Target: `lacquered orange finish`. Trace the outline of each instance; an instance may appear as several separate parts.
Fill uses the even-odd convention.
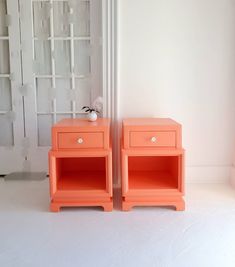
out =
[[[173,131],[151,131],[141,132],[133,131],[131,132],[130,133],[130,147],[175,147],[176,145],[176,133]]]
[[[132,118],[128,119],[123,119],[123,145],[126,150],[134,146],[145,147],[153,147],[153,148],[157,146],[162,147],[168,147],[180,148],[182,147],[181,138],[181,125],[171,119],[167,118]],[[151,142],[151,138],[156,136],[159,140],[155,142]]]
[[[111,211],[113,206],[112,195],[112,154],[109,137],[109,119],[99,119],[95,122],[91,122],[81,119],[65,119],[54,125],[52,129],[52,141],[53,145],[52,149],[49,153],[50,187],[51,205],[51,211],[59,211],[60,207],[75,206],[102,206],[105,211]],[[109,144],[108,149],[103,148]],[[82,138],[82,142],[77,141]]]
[[[185,205],[183,200],[184,190],[184,151],[181,146],[181,125],[170,119],[140,118],[126,119],[123,122],[123,137],[121,157],[122,157],[122,182],[123,210],[129,210],[134,206],[140,206],[153,205],[164,206],[166,205],[175,206],[177,210],[184,210]]]
[[[69,149],[73,148],[77,149],[84,148],[103,148],[104,146],[104,134],[101,132],[94,133],[86,132],[77,132],[75,133],[59,133],[58,136],[58,148],[61,149]],[[81,143],[79,143],[79,140],[81,140]]]
[[[110,120],[106,118],[99,118],[94,122],[90,122],[86,119],[64,119],[60,121],[52,127],[52,146],[53,150],[62,149],[70,149],[91,148],[110,149]],[[84,143],[79,143],[77,142],[79,138],[83,138]]]

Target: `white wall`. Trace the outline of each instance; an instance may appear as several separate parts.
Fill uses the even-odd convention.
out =
[[[119,0],[118,9],[118,62],[119,118],[127,117],[150,116],[171,117],[183,124],[183,143],[187,153],[187,179],[201,181],[222,181],[230,176],[232,161],[232,155],[235,150],[234,142],[235,138],[235,0]]]

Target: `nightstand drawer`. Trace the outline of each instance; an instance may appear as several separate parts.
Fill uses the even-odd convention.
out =
[[[75,133],[58,133],[58,148],[61,149],[68,149],[75,148],[73,149],[84,148],[104,148],[104,133],[102,132],[93,132],[95,133],[87,132],[79,132]]]
[[[133,131],[131,132],[130,133],[130,147],[175,147],[176,145],[176,135],[175,131]]]

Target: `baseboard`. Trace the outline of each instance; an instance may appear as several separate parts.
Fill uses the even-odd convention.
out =
[[[186,168],[186,172],[185,179],[186,183],[228,183],[231,177],[231,166],[187,166]]]
[[[231,170],[231,174],[230,183],[235,189],[235,166],[232,166]]]

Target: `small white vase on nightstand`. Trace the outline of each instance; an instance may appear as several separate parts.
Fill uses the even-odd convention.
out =
[[[91,111],[93,112],[89,112],[88,115],[88,121],[91,121],[92,122],[97,120],[97,115],[95,111]]]

